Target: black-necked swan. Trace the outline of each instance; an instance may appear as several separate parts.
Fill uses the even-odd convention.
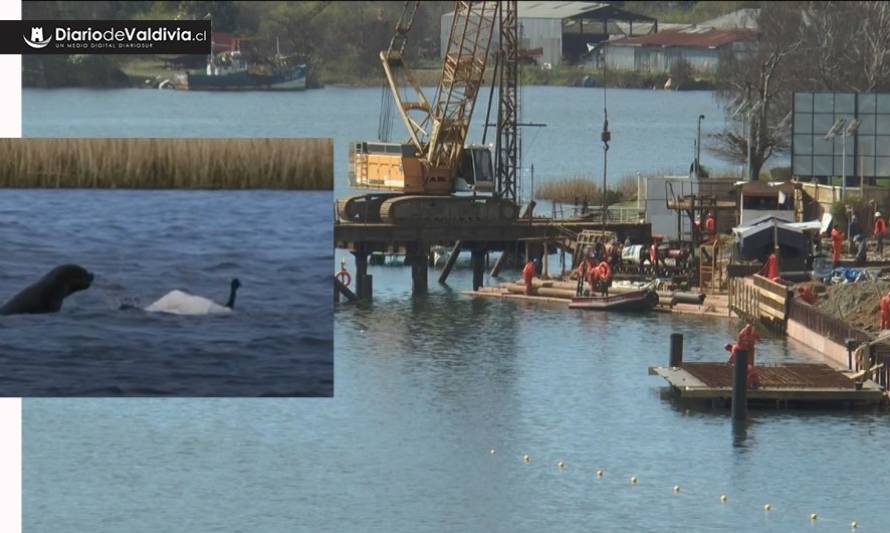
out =
[[[149,312],[158,312],[183,315],[199,315],[229,313],[233,310],[237,291],[242,283],[236,278],[231,281],[229,298],[224,306],[204,297],[195,295],[179,290],[173,290],[144,309]]]

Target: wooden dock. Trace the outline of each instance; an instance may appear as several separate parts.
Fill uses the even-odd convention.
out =
[[[789,363],[785,364],[756,366],[760,385],[747,391],[748,402],[774,402],[778,404],[799,403],[837,403],[876,404],[882,402],[883,394],[881,386],[870,380],[858,382],[851,377],[854,373],[836,370],[824,364]],[[705,400],[730,400],[732,396],[732,367],[724,363],[714,362],[684,362],[678,367],[650,367],[649,374],[662,376],[681,398]]]
[[[464,291],[463,294],[470,296],[554,304],[568,307],[574,292],[560,287],[566,283],[546,280],[535,279],[535,293],[531,295],[523,294],[524,287],[520,282],[504,283],[491,287],[482,287],[474,291]],[[725,318],[733,316],[727,306],[727,299],[725,295],[709,295],[703,304],[693,304],[677,303],[671,306],[668,298],[662,298],[653,311],[657,312],[674,313]],[[610,293],[615,293],[630,289],[624,288],[618,290],[610,289]]]

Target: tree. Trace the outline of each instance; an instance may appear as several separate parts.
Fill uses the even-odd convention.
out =
[[[726,130],[712,135],[709,150],[725,160],[744,164],[751,146],[751,178],[758,176],[763,164],[773,155],[786,152],[790,144],[791,102],[795,91],[822,91],[865,92],[890,90],[890,6],[887,2],[859,1],[855,2],[778,2],[764,3],[758,20],[759,32],[756,50],[749,55],[740,57],[729,54],[721,58],[718,74],[720,82],[718,94],[726,103],[727,114],[734,120]]]
[[[735,121],[729,129],[709,136],[712,142],[709,149],[719,157],[738,163],[749,161],[749,179],[756,179],[765,162],[773,155],[786,151],[789,145],[788,134],[790,104],[795,84],[789,76],[789,69],[783,68],[789,57],[800,49],[802,42],[800,32],[803,25],[802,12],[797,4],[789,2],[776,2],[763,5],[759,18],[759,36],[756,49],[743,56],[726,55],[720,63],[718,77],[721,81],[718,94],[728,102],[727,109]]]
[[[690,64],[685,58],[681,57],[673,61],[670,67],[670,76],[672,87],[672,89],[677,90],[688,85],[694,81],[692,66]]]

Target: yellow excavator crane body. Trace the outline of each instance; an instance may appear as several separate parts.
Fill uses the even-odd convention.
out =
[[[361,141],[352,143],[349,152],[350,186],[386,192],[358,196],[338,201],[338,212],[341,220],[403,223],[433,221],[440,223],[492,223],[516,219],[519,209],[513,201],[489,196],[480,199],[475,193],[493,191],[492,153],[489,147],[466,145],[469,127],[478,93],[483,81],[499,7],[496,1],[456,1],[441,74],[433,101],[427,99],[404,59],[407,37],[419,2],[406,2],[389,48],[379,54],[389,90],[397,111],[408,131],[409,139],[402,143]],[[474,197],[456,196],[453,192],[474,192]]]

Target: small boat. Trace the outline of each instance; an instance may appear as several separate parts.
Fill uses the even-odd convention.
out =
[[[620,293],[608,296],[574,296],[568,308],[605,311],[638,312],[650,311],[658,304],[659,300],[657,293],[654,290],[648,289],[644,289],[637,291]]]
[[[273,59],[263,64],[251,64],[241,53],[239,41],[235,40],[231,50],[227,50],[221,53],[212,53],[208,58],[205,72],[175,74],[171,80],[162,82],[159,88],[173,88],[183,90],[227,90],[231,91],[260,90],[304,90],[307,86],[307,66],[303,64],[293,64],[278,50]]]

